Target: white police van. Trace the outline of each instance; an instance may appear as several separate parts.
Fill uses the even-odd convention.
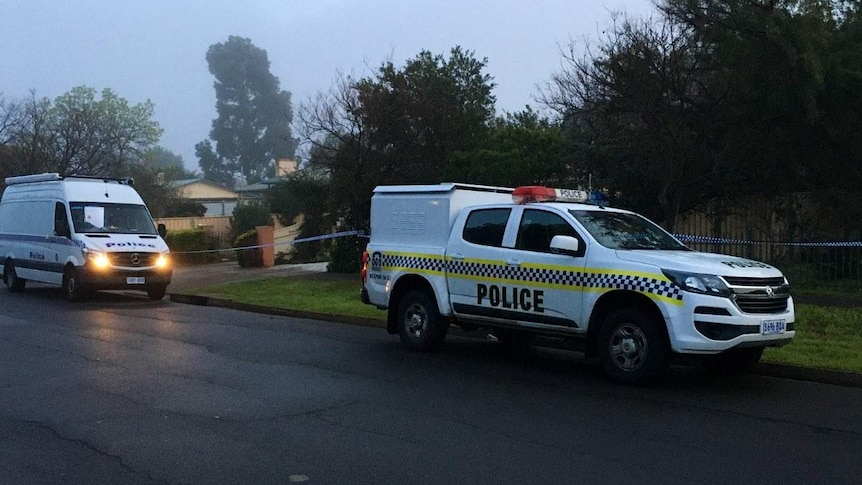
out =
[[[78,301],[93,290],[128,289],[143,290],[154,300],[162,299],[171,280],[172,272],[168,247],[164,240],[165,230],[163,225],[156,226],[145,204],[128,179],[75,176],[60,176],[57,172],[6,178],[6,188],[0,201],[0,260],[4,282],[10,291],[21,291],[29,281],[61,285],[69,301]]]
[[[633,212],[588,203],[586,192],[542,187],[502,188],[450,183],[437,185],[376,187],[372,200],[370,240],[363,257],[362,300],[388,310],[387,328],[413,350],[434,350],[441,345],[451,322],[469,330],[488,327],[506,344],[524,343],[537,335],[570,339],[590,356],[597,357],[606,373],[617,382],[643,383],[661,374],[675,354],[700,356],[708,368],[728,372],[742,371],[758,363],[764,347],[785,345],[795,336],[795,314],[788,281],[779,270],[767,264],[742,258],[691,250],[654,223]]]

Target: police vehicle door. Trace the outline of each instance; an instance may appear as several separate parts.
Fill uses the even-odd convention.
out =
[[[462,317],[476,319],[486,319],[493,316],[487,295],[481,292],[487,290],[489,286],[500,283],[505,266],[500,251],[513,208],[509,207],[487,207],[477,208],[460,215],[455,227],[464,227],[461,231],[454,230],[447,246],[447,281],[453,312]],[[499,301],[499,293],[495,296]]]
[[[518,208],[513,216],[518,222],[507,235],[501,251],[507,266],[507,280],[500,292],[506,295],[502,305],[511,307],[514,312],[512,318],[520,321],[522,325],[543,328],[565,329],[576,332],[584,332],[586,325],[580,321],[583,295],[580,283],[584,275],[586,246],[585,240],[563,216],[548,209],[524,206]],[[570,236],[578,239],[578,252],[574,255],[553,253],[550,248],[551,239],[558,235]]]

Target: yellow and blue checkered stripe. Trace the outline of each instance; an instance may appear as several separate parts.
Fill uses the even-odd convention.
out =
[[[465,259],[463,260],[446,259],[442,256],[407,253],[382,252],[380,262],[383,271],[405,271],[491,282],[516,282],[533,286],[578,291],[588,291],[603,292],[613,290],[624,290],[640,292],[651,298],[682,306],[683,295],[680,288],[661,276],[653,274],[594,268],[578,269],[562,266],[523,264],[519,266],[506,265],[503,261]]]

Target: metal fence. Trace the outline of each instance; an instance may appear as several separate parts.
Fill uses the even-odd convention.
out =
[[[782,270],[794,287],[835,287],[853,289],[862,289],[862,242],[815,242],[805,243],[783,242],[765,242],[733,240],[681,235],[677,236],[689,247],[696,250],[738,256],[768,263]]]

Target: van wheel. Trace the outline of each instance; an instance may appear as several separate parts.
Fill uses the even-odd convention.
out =
[[[597,348],[600,363],[607,376],[614,381],[621,384],[636,385],[648,383],[664,373],[667,368],[669,359],[669,345],[657,322],[644,312],[633,308],[625,308],[611,313],[599,330]]]
[[[163,284],[150,285],[152,286],[147,287],[146,291],[148,296],[151,300],[161,300],[165,297],[167,285]]]
[[[79,278],[77,272],[74,268],[69,267],[65,272],[63,280],[63,289],[66,299],[71,302],[81,301],[85,293]]]
[[[397,315],[398,329],[400,338],[404,346],[412,350],[427,352],[438,350],[444,341],[448,328],[448,322],[443,319],[439,313],[436,302],[430,294],[425,291],[414,290],[407,293],[400,303]]]
[[[8,260],[4,266],[4,281],[9,292],[18,292],[24,289],[27,280],[18,277],[14,265],[11,260]]]
[[[754,348],[743,348],[733,349],[714,355],[704,356],[703,361],[703,366],[708,372],[719,375],[733,375],[740,374],[754,367],[759,361],[765,348],[761,347]]]

